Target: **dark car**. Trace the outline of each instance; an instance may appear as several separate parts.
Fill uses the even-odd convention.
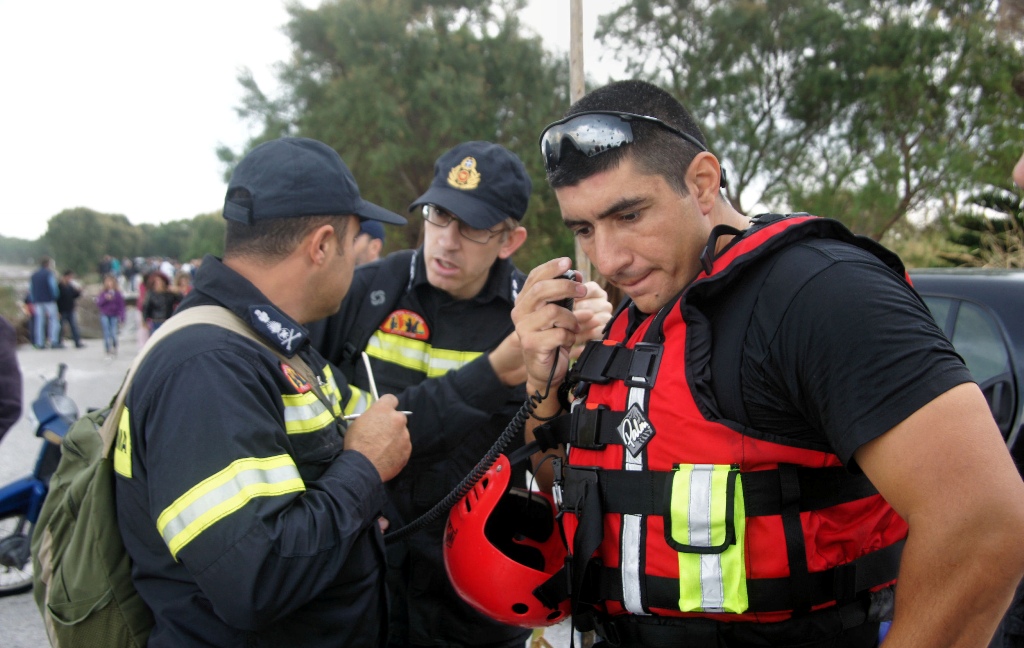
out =
[[[958,269],[920,269],[910,271],[911,280],[927,304],[934,317],[965,361],[982,390],[1019,470],[1024,469],[1024,442],[1020,438],[1024,421],[1024,270]],[[1006,648],[1020,645],[1024,638],[1024,584],[1023,582],[988,648]]]
[[[909,273],[914,286],[924,299],[936,320],[965,361],[987,399],[995,419],[1018,466],[1024,468],[1024,442],[1020,439],[1024,422],[1024,270],[973,269],[958,268],[954,269],[916,269]]]

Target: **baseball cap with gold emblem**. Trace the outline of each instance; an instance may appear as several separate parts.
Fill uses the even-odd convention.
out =
[[[433,180],[428,190],[408,207],[410,211],[423,205],[432,204],[452,214],[473,228],[489,229],[510,218],[521,220],[526,212],[532,187],[532,183],[520,158],[501,145],[482,141],[471,141],[456,146],[443,154],[435,163]]]

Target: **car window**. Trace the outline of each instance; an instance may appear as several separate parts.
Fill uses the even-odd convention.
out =
[[[968,367],[978,382],[982,384],[996,376],[1010,372],[1010,357],[997,324],[991,315],[978,306],[968,302],[961,302],[958,312],[952,338],[953,345],[963,357]]]
[[[925,302],[931,312],[934,319],[948,336],[949,332],[947,329],[949,322],[949,315],[953,305],[952,299],[929,296],[922,296]]]
[[[1010,372],[1010,357],[997,323],[987,311],[973,303],[941,297],[923,296],[924,300],[936,321],[948,336],[962,357],[978,383],[982,383],[996,376]],[[956,321],[950,322],[950,312],[957,306]],[[952,323],[952,332],[948,329]]]

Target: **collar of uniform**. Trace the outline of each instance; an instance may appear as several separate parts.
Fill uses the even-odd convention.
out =
[[[181,308],[206,304],[216,304],[226,307],[247,323],[260,337],[287,357],[293,357],[308,341],[308,331],[278,308],[249,281],[224,264],[220,259],[207,254],[196,274],[194,288],[181,304]]]
[[[497,298],[503,299],[513,306],[522,286],[518,278],[515,266],[509,259],[502,259],[498,258],[492,266],[486,283],[478,295],[473,298],[474,301],[485,303]],[[413,275],[409,286],[417,290],[434,289],[430,285],[427,277],[424,259],[423,247],[421,246],[417,251],[414,261]]]

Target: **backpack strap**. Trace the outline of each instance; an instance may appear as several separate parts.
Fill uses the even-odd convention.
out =
[[[257,342],[271,351],[284,363],[295,367],[299,373],[310,385],[320,400],[333,412],[329,399],[322,393],[316,375],[306,362],[297,355],[290,358],[285,356],[258,336],[245,322],[224,306],[204,305],[186,309],[177,313],[158,328],[135,357],[118,392],[112,402],[110,413],[106,418],[100,431],[100,436],[103,442],[104,459],[109,455],[117,435],[120,418],[130,386],[135,375],[148,353],[161,341],[175,332],[188,326],[196,324],[209,324],[216,325]]]

